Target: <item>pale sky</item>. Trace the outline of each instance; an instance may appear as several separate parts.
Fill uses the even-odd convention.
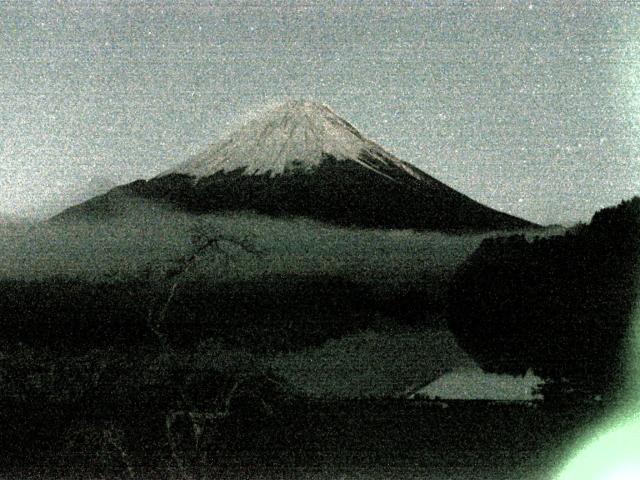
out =
[[[99,187],[149,177],[176,165],[213,142],[255,108],[289,97],[308,98],[323,102],[391,152],[460,191],[492,207],[544,224],[588,220],[594,211],[640,193],[640,6],[633,2],[410,2],[361,1],[324,6],[330,2],[250,2],[65,0],[49,1],[0,0],[0,212],[22,215],[43,215]]]

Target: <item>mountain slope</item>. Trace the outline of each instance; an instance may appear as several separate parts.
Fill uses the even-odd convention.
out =
[[[367,139],[351,125],[325,106],[313,102],[293,101],[285,103],[248,123],[221,141],[176,167],[148,181],[138,181],[117,189],[118,194],[165,200],[188,211],[205,212],[228,210],[249,210],[272,215],[301,215],[341,225],[377,228],[410,228],[448,231],[509,229],[531,227],[531,223],[489,208],[452,189],[406,162],[400,160],[375,143]],[[63,216],[96,212],[93,207],[94,202],[67,211]],[[110,203],[106,199],[97,204]]]

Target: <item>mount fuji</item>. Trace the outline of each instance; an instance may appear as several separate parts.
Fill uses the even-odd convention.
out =
[[[277,216],[303,216],[339,225],[372,228],[401,228],[448,231],[476,231],[533,227],[532,223],[487,207],[458,192],[406,162],[399,159],[374,142],[366,138],[352,125],[324,105],[308,101],[288,101],[250,121],[225,138],[179,165],[149,180],[138,180],[64,211],[57,218],[80,216],[102,217],[117,214],[119,203],[132,196],[159,201],[166,201],[181,209],[193,212],[248,211]]]

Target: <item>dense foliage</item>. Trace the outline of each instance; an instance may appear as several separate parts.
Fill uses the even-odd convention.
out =
[[[485,240],[458,271],[449,294],[450,326],[463,348],[470,352],[487,370],[522,374],[531,367],[539,374],[556,379],[568,379],[589,391],[609,392],[620,382],[623,371],[624,350],[637,291],[636,284],[640,254],[640,198],[636,197],[617,206],[596,212],[589,225],[580,225],[563,235],[527,241],[522,235]]]

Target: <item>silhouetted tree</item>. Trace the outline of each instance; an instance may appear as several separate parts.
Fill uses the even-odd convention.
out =
[[[55,335],[62,337],[79,333],[59,331],[69,325],[75,328],[84,320],[88,332],[97,329],[105,333],[105,344],[71,350],[54,341],[48,347],[38,342],[28,346],[12,338],[5,338],[0,345],[0,420],[5,435],[0,435],[4,459],[14,457],[17,463],[33,455],[53,455],[62,462],[76,459],[86,465],[88,455],[92,456],[91,466],[113,474],[124,472],[130,479],[136,477],[142,459],[147,465],[162,452],[171,456],[180,478],[197,477],[207,463],[207,454],[212,451],[211,439],[221,436],[215,430],[221,421],[232,421],[236,399],[242,408],[253,410],[253,415],[266,415],[283,389],[268,367],[246,350],[228,345],[216,338],[197,339],[186,345],[175,340],[174,333],[180,330],[179,317],[168,314],[177,294],[205,257],[214,257],[227,269],[237,254],[257,252],[249,238],[228,237],[203,224],[194,230],[187,254],[146,269],[138,278],[122,283],[90,284],[61,278],[48,284],[17,283],[15,291],[25,290],[16,305],[24,310],[30,306],[25,299],[40,291],[44,305],[35,305]],[[82,318],[99,306],[106,308],[99,320],[113,322],[112,316],[132,305],[136,306],[135,322],[136,338],[141,338],[140,328],[146,329],[146,342],[123,346],[113,337],[110,346],[108,333],[118,332],[111,323],[107,328],[94,318]],[[125,285],[137,290],[131,295],[136,301],[114,306],[106,299],[124,298]],[[71,311],[75,322],[55,326],[58,315]],[[87,303],[87,309],[64,310],[66,298],[77,303]],[[3,302],[14,300],[3,290]],[[105,294],[101,287],[111,289],[112,298]],[[53,319],[46,317],[46,307]]]
[[[200,468],[206,464],[208,451],[203,446],[208,428],[214,428],[216,423],[230,416],[232,400],[244,390],[257,388],[260,383],[280,384],[266,369],[250,359],[252,355],[246,354],[238,356],[238,352],[225,348],[213,339],[203,343],[193,352],[179,351],[167,330],[168,312],[180,287],[201,261],[208,256],[214,256],[228,263],[236,253],[258,253],[250,239],[233,237],[213,231],[208,225],[198,225],[191,234],[191,248],[187,254],[164,264],[147,268],[144,275],[150,294],[148,306],[147,325],[157,340],[159,351],[156,364],[156,375],[161,376],[165,397],[161,403],[164,407],[164,427],[170,453],[180,476],[184,478],[196,478],[200,476]],[[123,461],[127,458],[125,450],[114,439],[118,438],[116,429],[111,423],[104,431],[104,435],[121,454]],[[263,397],[258,397],[256,407],[266,413],[270,412],[271,407]],[[127,470],[131,476],[134,470],[127,463]]]
[[[566,235],[528,241],[522,236],[492,239],[486,239],[457,272],[449,294],[449,323],[460,344],[488,370],[523,374],[530,367],[538,374],[558,379],[564,377],[590,391],[613,391],[621,380],[624,358],[624,345],[636,296],[636,281],[640,256],[640,198],[636,197],[617,206],[596,212],[589,224],[569,231]]]

